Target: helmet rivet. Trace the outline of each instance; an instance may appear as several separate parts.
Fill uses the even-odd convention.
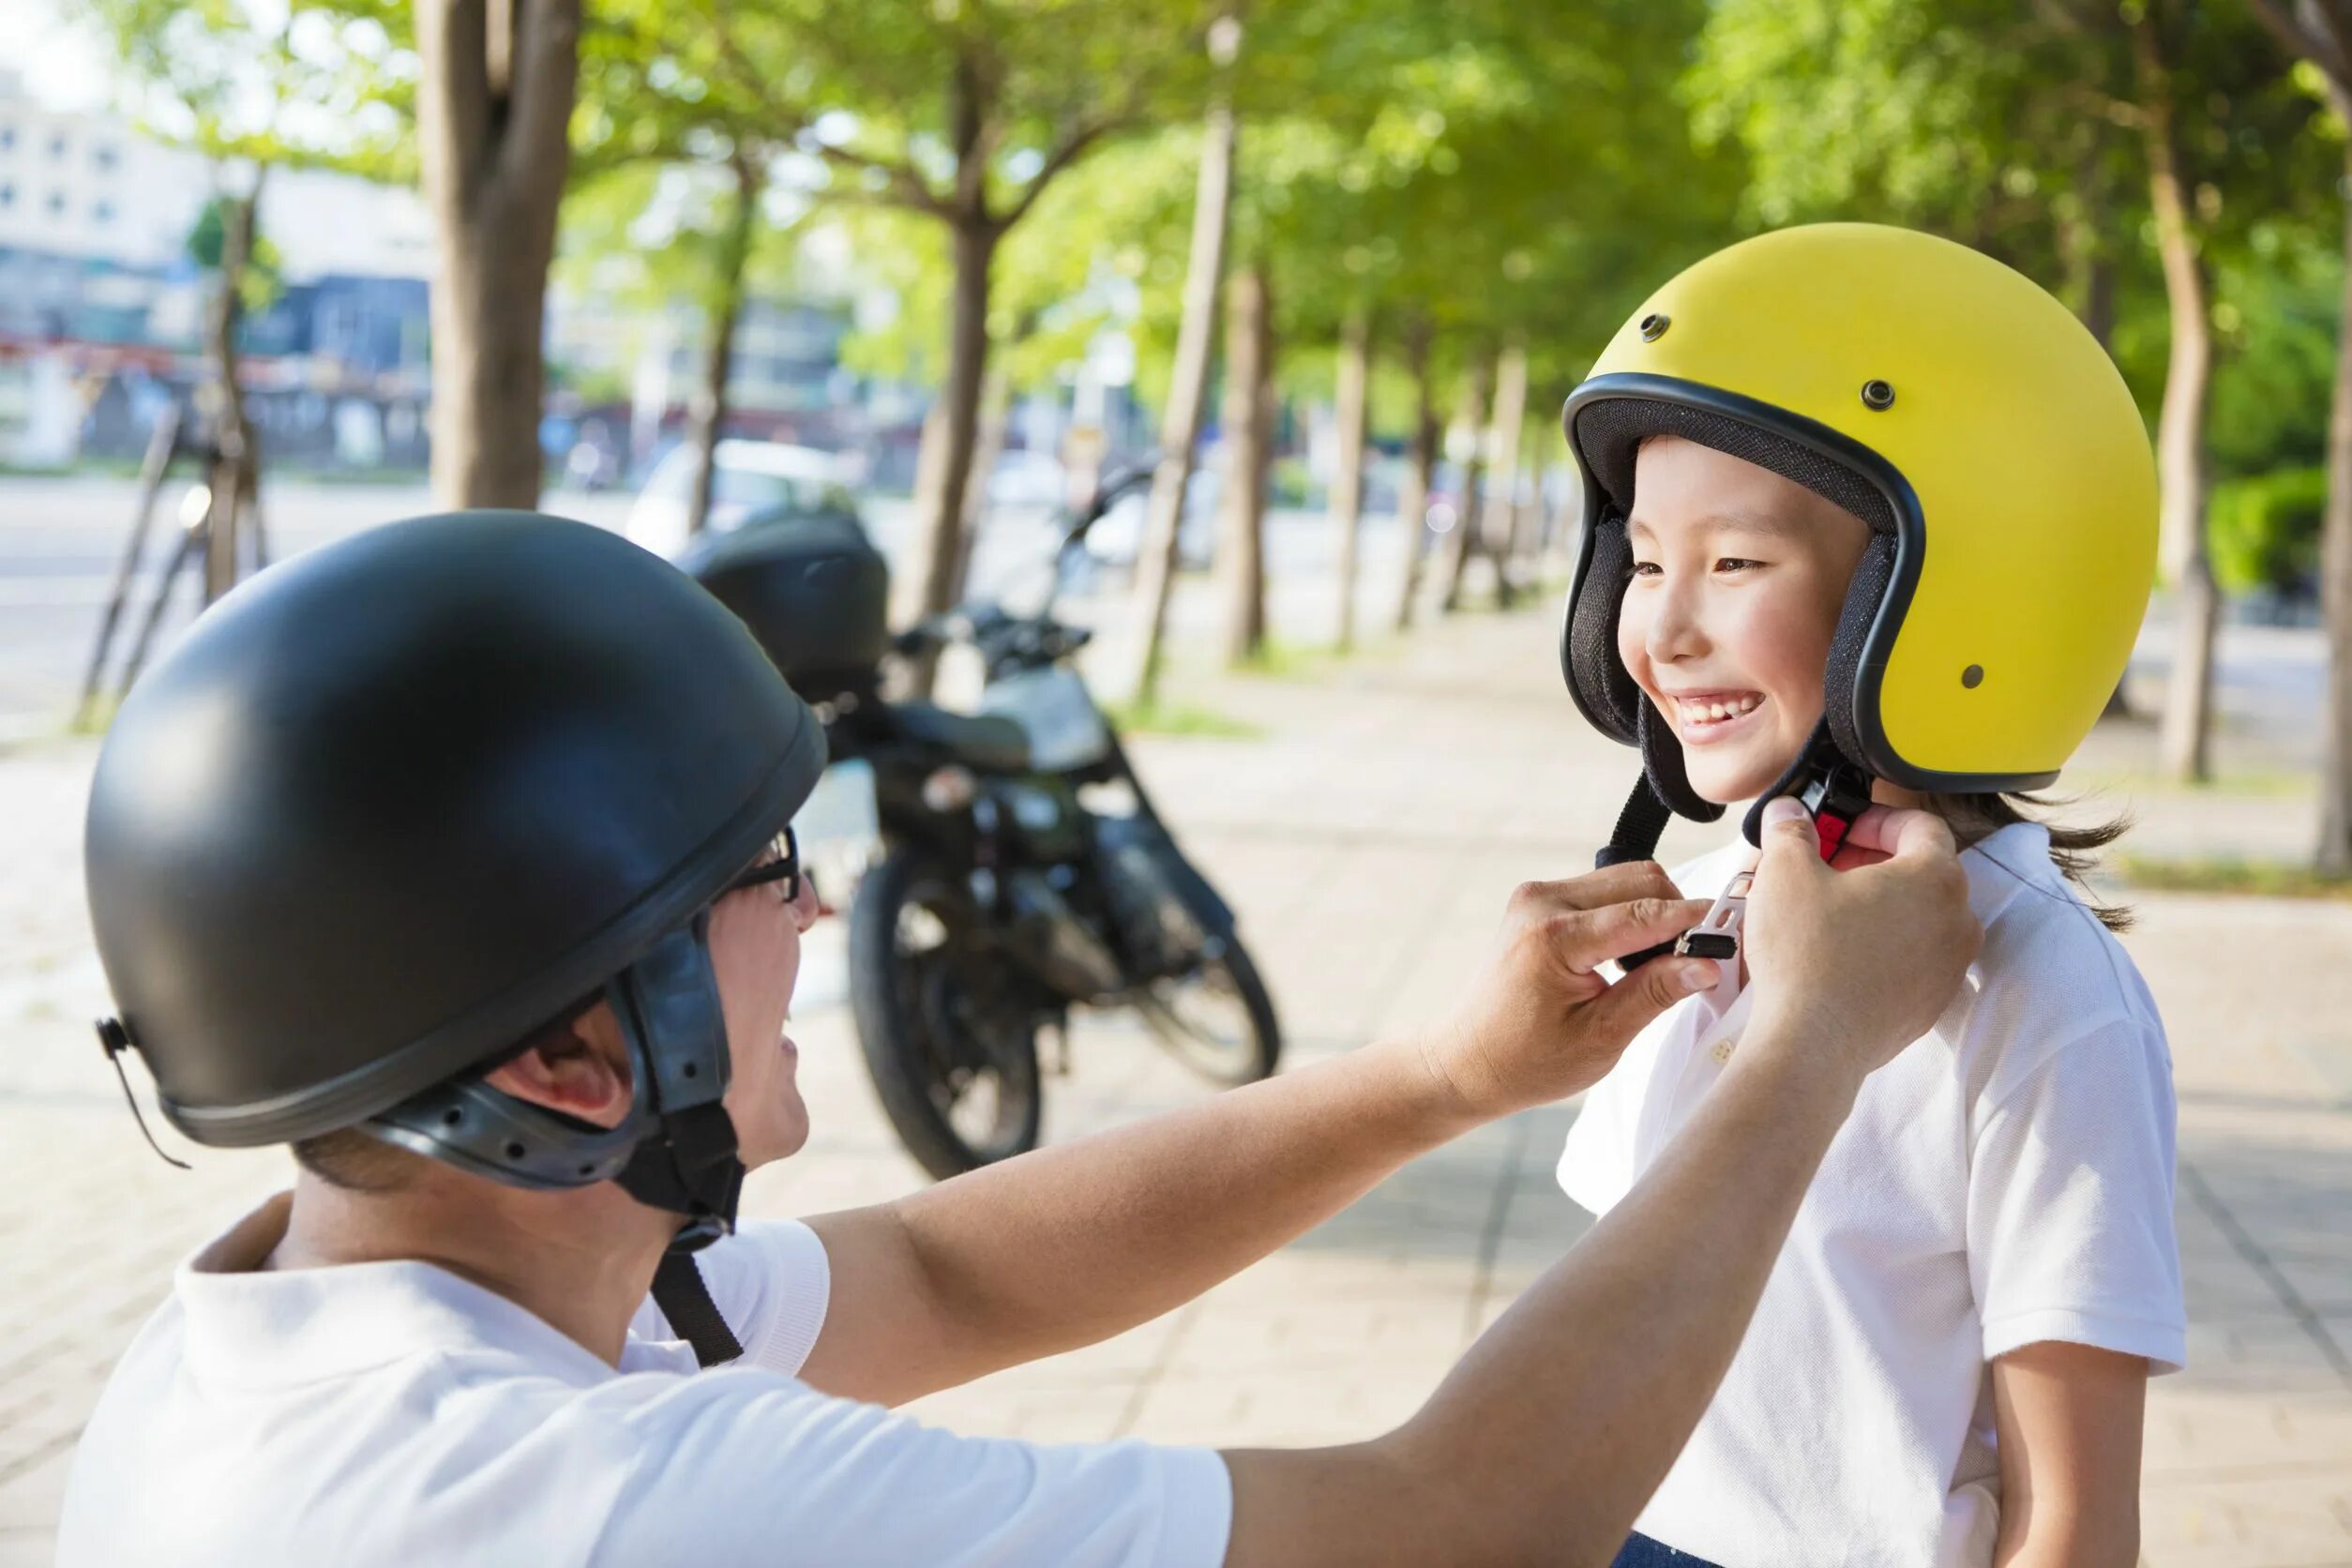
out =
[[[1965,669],[1961,676],[1962,685],[1967,688],[1973,689],[1981,686],[1984,676],[1984,670],[1981,665],[1971,664]]]
[[[1866,406],[1874,410],[1883,410],[1891,406],[1894,400],[1894,390],[1889,382],[1881,379],[1872,379],[1863,384],[1861,391],[1862,400]]]
[[[1638,325],[1639,335],[1644,342],[1654,341],[1666,332],[1670,324],[1670,317],[1662,313],[1652,313],[1643,317]]]

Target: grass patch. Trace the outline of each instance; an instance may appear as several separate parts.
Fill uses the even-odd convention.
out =
[[[143,470],[143,459],[137,457],[78,460],[62,465],[0,462],[0,477],[67,479],[93,477],[125,478],[137,476]]]
[[[2114,862],[2116,872],[2132,887],[2148,891],[2272,897],[2352,902],[2352,879],[2325,878],[2307,867],[2230,859],[2168,860],[2125,854]]]
[[[1331,643],[1299,643],[1269,639],[1254,656],[1229,670],[1212,671],[1249,677],[1305,682],[1329,678],[1349,665],[1392,660],[1410,645],[1412,633],[1398,635],[1382,626],[1376,630],[1359,629],[1353,646],[1344,651]]]
[[[1143,703],[1111,704],[1106,711],[1117,728],[1125,732],[1207,738],[1257,740],[1264,737],[1264,729],[1247,721],[1204,707],[1177,701],[1155,700]]]
[[[1269,638],[1251,656],[1231,668],[1233,673],[1264,678],[1299,680],[1324,676],[1348,657],[1331,646],[1289,642]]]

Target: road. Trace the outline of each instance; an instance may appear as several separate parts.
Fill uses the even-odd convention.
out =
[[[136,505],[136,482],[113,478],[0,478],[0,739],[54,728],[79,690]],[[281,558],[383,522],[434,509],[426,488],[281,482],[267,486],[263,503],[273,555]],[[1276,512],[1269,521],[1268,576],[1275,587],[1277,625],[1312,621],[1323,607],[1305,604],[1331,571],[1330,542],[1319,513]],[[976,591],[1019,595],[1042,588],[1054,540],[1048,516],[1033,509],[992,513],[974,559]],[[188,484],[166,489],[147,545],[145,569],[115,647],[127,647],[131,625],[152,599],[155,579],[177,536],[176,519]],[[631,505],[628,495],[562,490],[544,499],[546,509],[606,527],[620,528]],[[881,500],[868,506],[868,524],[895,569],[903,562],[912,531],[912,506],[904,501]],[[1383,518],[1366,525],[1367,587],[1393,575],[1394,525]],[[188,624],[195,608],[195,580],[183,573],[163,622],[157,653]],[[1211,610],[1201,596],[1187,596],[1175,611],[1180,635],[1205,627]],[[1080,616],[1099,610],[1082,585],[1069,602]]]

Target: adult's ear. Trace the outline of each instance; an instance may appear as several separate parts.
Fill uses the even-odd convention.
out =
[[[632,1101],[632,1079],[625,1036],[609,1004],[601,1000],[583,1014],[545,1030],[520,1052],[484,1077],[486,1084],[512,1096],[597,1126],[615,1127],[626,1116]]]

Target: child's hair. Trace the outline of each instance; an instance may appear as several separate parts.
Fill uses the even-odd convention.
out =
[[[2050,837],[2050,858],[2063,876],[2083,891],[2083,903],[2108,931],[2119,933],[2130,929],[2136,916],[2129,906],[2106,902],[2093,889],[2088,879],[2099,864],[2100,852],[2122,837],[2132,825],[2128,813],[2088,825],[2065,825],[2047,821],[2040,812],[2071,804],[2035,793],[1929,793],[1923,797],[1925,807],[1945,821],[1964,852],[2004,827],[2030,822],[2045,825]],[[2016,876],[2015,867],[2002,867]]]

